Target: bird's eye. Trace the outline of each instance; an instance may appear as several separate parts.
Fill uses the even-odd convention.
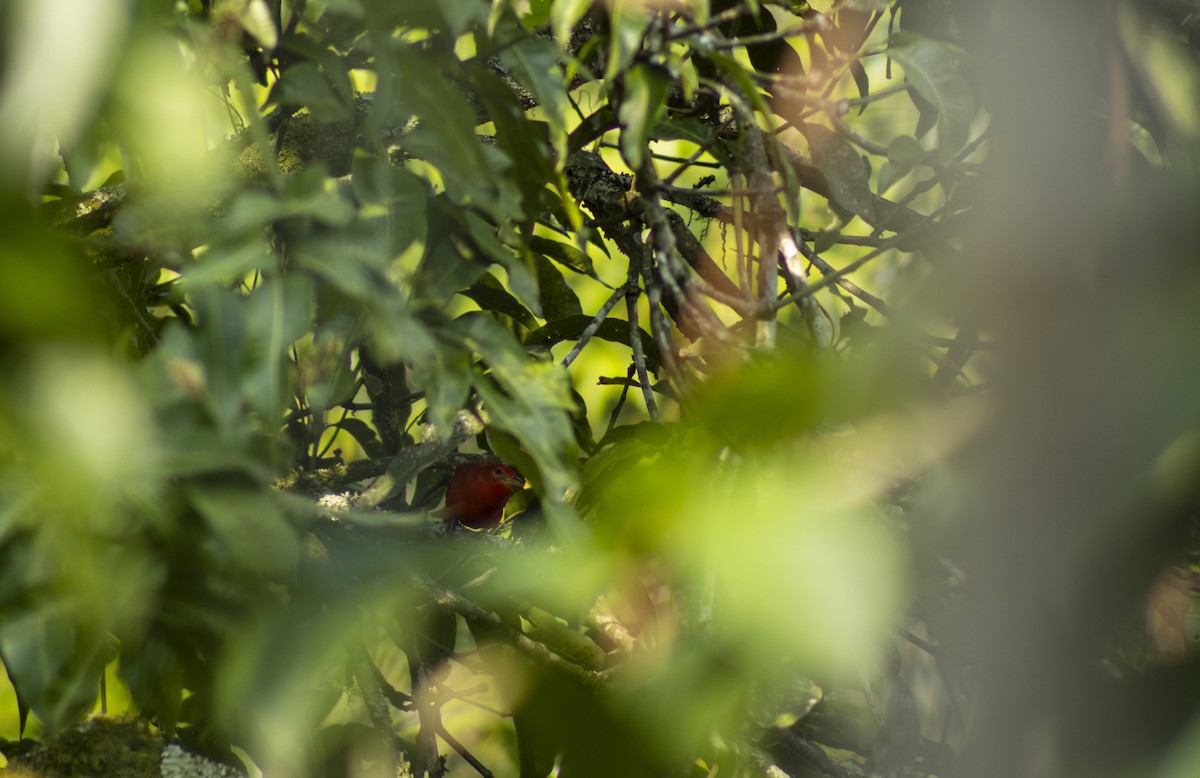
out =
[[[494,469],[493,474],[496,476],[503,477],[505,474],[504,468],[498,467]]]

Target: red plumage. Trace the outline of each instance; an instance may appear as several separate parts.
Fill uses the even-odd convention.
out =
[[[513,493],[523,488],[524,481],[511,466],[500,463],[462,464],[454,473],[447,490],[445,507],[439,512],[445,522],[454,521],[474,529],[492,528],[500,523],[504,508]]]

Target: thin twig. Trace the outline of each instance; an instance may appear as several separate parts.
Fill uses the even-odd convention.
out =
[[[627,372],[627,380],[624,384],[617,402],[614,406],[609,419],[605,434],[607,436],[614,428],[624,404],[627,399],[629,390],[633,384],[634,367],[631,363]],[[601,383],[605,382],[603,378],[599,382]]]
[[[450,608],[464,617],[467,621],[480,623],[492,631],[504,635],[510,644],[523,653],[593,688],[607,685],[607,678],[605,674],[589,670],[561,656],[542,643],[535,641],[509,625],[493,613],[477,605],[463,596],[428,578],[414,576],[415,585],[428,594],[439,604]]]
[[[439,721],[437,732],[438,736],[450,746],[454,750],[484,778],[493,778],[493,773],[488,769],[464,746],[452,735],[447,731],[443,723]]]
[[[618,301],[628,293],[627,284],[616,289],[585,328],[576,341],[570,352],[565,356],[561,364],[565,368],[570,366],[582,350],[596,333]]]
[[[630,340],[633,353],[633,363],[637,373],[647,411],[652,421],[659,422],[661,418],[650,385],[639,323],[638,302],[640,295],[638,278],[641,261],[630,256],[628,288],[626,292],[627,317],[629,321]]]
[[[885,301],[875,295],[871,294],[852,282],[839,276],[836,280],[837,285],[849,294],[855,297],[884,316],[889,316],[889,310]],[[798,241],[799,247],[805,258],[821,272],[822,276],[832,276],[838,272],[831,266],[818,254],[802,240]]]

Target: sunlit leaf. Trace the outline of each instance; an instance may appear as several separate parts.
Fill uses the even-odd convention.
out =
[[[608,59],[604,79],[611,79],[627,67],[640,47],[644,35],[650,23],[651,15],[646,5],[635,0],[622,0],[613,4],[610,19],[611,29]]]
[[[571,31],[591,6],[591,0],[557,0],[551,4],[550,12],[552,29],[557,41],[565,47],[568,42]]]
[[[625,90],[618,114],[622,124],[621,143],[622,152],[632,168],[636,169],[640,166],[650,133],[663,109],[663,105],[670,83],[669,75],[659,68],[648,65],[636,65],[625,74]]]

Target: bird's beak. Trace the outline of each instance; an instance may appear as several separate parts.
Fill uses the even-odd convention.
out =
[[[514,492],[522,490],[526,484],[525,480],[519,476],[506,476],[500,481]]]

